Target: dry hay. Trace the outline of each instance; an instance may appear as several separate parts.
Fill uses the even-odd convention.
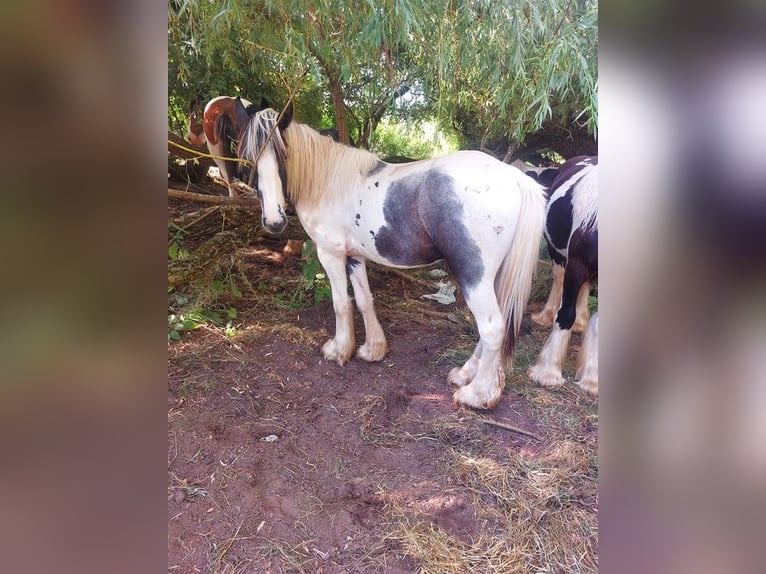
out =
[[[494,573],[527,572],[524,568],[523,556],[519,555],[511,541],[503,537],[481,538],[473,544],[466,543],[440,529],[429,521],[419,520],[406,510],[398,507],[390,510],[399,520],[398,530],[389,535],[389,539],[401,546],[405,552],[416,560],[420,567],[419,572],[425,574],[440,574],[473,572]]]
[[[458,484],[472,493],[477,517],[485,521],[485,531],[471,544],[460,540],[401,506],[390,508],[390,515],[394,518],[388,538],[399,544],[402,550],[416,560],[424,573],[475,572],[597,572],[597,498],[596,471],[587,446],[567,440],[554,444],[541,453],[512,453],[508,462],[501,463],[491,456],[476,456],[463,449],[453,449],[450,473]]]

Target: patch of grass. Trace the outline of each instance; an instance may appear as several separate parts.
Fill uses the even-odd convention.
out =
[[[472,353],[472,349],[468,349],[464,347],[457,346],[448,348],[443,351],[436,357],[435,362],[436,365],[440,365],[461,366],[469,359]]]
[[[194,377],[189,377],[179,384],[177,392],[179,396],[186,396],[198,393],[207,393],[213,390],[216,386],[214,381],[207,379],[198,379]]]
[[[448,472],[462,486],[473,493],[477,515],[498,526],[496,533],[489,528],[483,538],[470,546],[451,539],[432,524],[421,522],[412,524],[412,517],[405,516],[396,537],[423,566],[423,571],[444,572],[472,571],[493,572],[597,572],[597,478],[596,461],[587,445],[565,440],[553,444],[536,454],[513,452],[506,462],[461,448],[451,450],[452,461]]]
[[[553,281],[552,270],[552,261],[546,256],[538,260],[537,271],[532,286],[529,299],[529,303],[544,303],[547,299],[550,292]]]
[[[426,422],[427,435],[437,439],[446,446],[455,446],[459,445],[464,448],[471,446],[475,448],[482,448],[486,443],[486,430],[476,421],[477,415],[472,411],[457,411],[449,414],[435,417]]]
[[[285,567],[284,572],[296,572],[302,574],[314,573],[313,565],[316,557],[310,555],[307,547],[307,543],[303,542],[295,545],[291,545],[275,540],[267,540],[258,550],[259,557],[264,561],[275,558],[279,561],[281,566]]]
[[[523,556],[516,548],[515,537],[504,535],[483,537],[473,544],[468,544],[452,536],[429,521],[420,519],[409,511],[400,507],[394,507],[392,512],[398,523],[397,528],[389,535],[389,539],[395,541],[405,553],[416,560],[423,574],[440,574],[473,572],[498,573],[525,572]]]
[[[403,439],[407,438],[395,424],[392,430],[388,430],[379,424],[376,412],[384,410],[388,407],[384,398],[380,396],[370,395],[365,397],[364,402],[358,417],[361,421],[360,430],[360,435],[366,443],[376,446],[393,446],[400,443]]]

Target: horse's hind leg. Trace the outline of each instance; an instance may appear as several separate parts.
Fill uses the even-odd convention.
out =
[[[576,333],[580,333],[584,332],[588,324],[590,316],[590,312],[588,306],[591,283],[586,281],[580,289],[577,300],[576,307],[576,318],[571,330]]]
[[[575,382],[579,387],[588,392],[594,394],[598,395],[598,315],[596,312],[590,320],[584,334],[579,355],[578,355],[575,378]]]
[[[475,375],[469,383],[457,389],[453,395],[453,401],[457,404],[483,409],[493,408],[500,400],[505,381],[505,374],[501,360],[501,349],[505,335],[505,323],[491,282],[484,282],[465,294],[466,302],[475,317],[480,336],[480,340],[471,358],[458,372],[461,380],[475,371]],[[453,381],[454,370],[450,374],[450,381]]]
[[[561,304],[565,267],[554,262],[552,269],[553,282],[549,296],[543,310],[538,313],[531,315],[531,319],[536,323],[544,327],[552,327],[555,316]]]
[[[479,364],[481,357],[482,345],[481,340],[476,346],[473,353],[466,363],[461,367],[455,367],[448,373],[448,381],[451,386],[458,388],[470,384],[475,377],[478,371]]]
[[[357,357],[370,362],[383,360],[387,352],[387,343],[384,333],[375,313],[373,299],[369,286],[366,268],[365,260],[351,257],[346,261],[357,305],[363,317],[366,337],[365,342],[357,351]]]

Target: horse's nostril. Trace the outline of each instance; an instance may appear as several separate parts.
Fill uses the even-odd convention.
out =
[[[287,224],[287,219],[283,219],[276,223],[267,222],[266,220],[262,220],[262,224],[265,229],[269,232],[275,234],[281,233],[285,228]]]

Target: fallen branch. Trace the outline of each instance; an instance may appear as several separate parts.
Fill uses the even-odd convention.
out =
[[[455,313],[449,312],[442,312],[434,311],[427,309],[420,309],[418,312],[423,315],[435,318],[449,321],[456,324],[460,325],[464,324],[465,321],[460,318],[460,316]]]
[[[539,436],[529,431],[510,425],[493,420],[488,418],[482,417],[477,417],[476,420],[489,425],[494,426],[513,432],[531,437],[539,440]]]
[[[219,196],[196,193],[172,188],[168,188],[168,197],[190,201],[222,205],[233,205],[251,208],[260,208],[260,204],[257,199],[253,199],[241,197]]]
[[[381,267],[380,269],[385,272],[393,274],[425,287],[430,290],[433,290],[435,283],[427,281],[403,271],[397,269],[389,268],[385,268]]]

